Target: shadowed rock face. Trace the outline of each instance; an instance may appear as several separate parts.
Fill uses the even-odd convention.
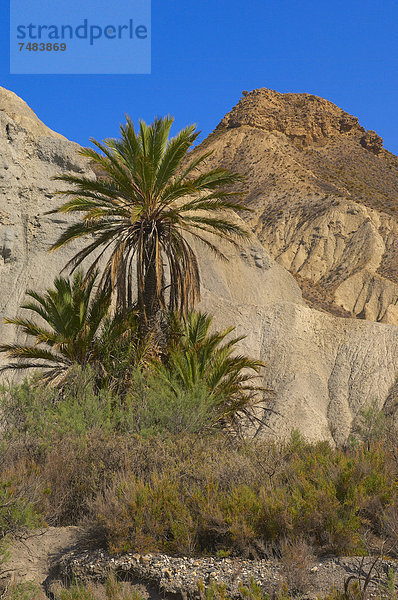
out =
[[[270,254],[296,277],[310,306],[333,313],[389,323],[398,324],[398,158],[382,148],[382,139],[373,131],[365,132],[356,119],[328,101],[308,94],[280,94],[270,90],[261,89],[245,94],[202,145],[215,153],[210,161],[247,174],[247,201],[254,210],[249,219],[250,225]]]
[[[395,223],[392,217],[361,203],[334,195],[328,201],[316,194],[321,182],[308,170],[311,192],[304,195],[299,176],[304,170],[298,158],[303,154],[282,131],[269,132],[252,125],[232,126],[226,124],[204,144],[214,146],[216,162],[251,169],[249,201],[255,210],[251,223],[264,243],[254,236],[239,250],[224,244],[222,249],[230,261],[221,263],[204,248],[197,246],[202,280],[201,308],[215,314],[216,326],[236,325],[238,335],[247,335],[239,350],[265,360],[264,386],[274,389],[274,408],[281,414],[272,416],[272,425],[276,434],[287,435],[296,427],[311,439],[345,440],[358,410],[376,400],[380,406],[393,404],[398,369],[398,328],[392,325],[336,317],[306,306],[298,284],[286,267],[329,291],[329,306],[338,301],[349,308],[355,296],[357,314],[367,320],[370,310],[380,310],[380,303],[387,302],[381,321],[394,321],[394,303],[380,298],[394,297],[394,281],[378,274],[382,264],[393,267]],[[18,97],[0,88],[0,316],[15,316],[28,288],[44,290],[81,245],[77,242],[58,252],[48,253],[48,248],[70,221],[69,217],[44,214],[60,203],[54,193],[59,184],[50,177],[65,171],[95,175],[84,160],[76,154],[78,146],[48,129]],[[353,118],[345,120],[342,133],[337,107],[331,135],[355,137],[359,151],[378,160],[385,150],[377,157],[359,143],[363,133]],[[1,338],[7,342],[15,340],[14,327],[1,325]],[[287,198],[269,183],[272,173],[285,191],[290,185],[292,194]],[[375,301],[362,289],[367,276],[367,290],[374,289]],[[313,130],[309,139],[321,135]],[[389,250],[390,262],[386,258],[386,246]]]

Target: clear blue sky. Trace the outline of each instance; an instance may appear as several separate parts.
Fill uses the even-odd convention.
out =
[[[306,92],[325,97],[358,117],[364,128],[376,130],[384,139],[385,147],[398,155],[398,0],[246,0],[240,2],[236,0],[152,0],[152,75],[9,75],[9,21],[7,0],[2,0],[0,27],[1,85],[15,92],[24,99],[47,125],[71,139],[85,145],[91,136],[100,139],[117,135],[118,125],[127,111],[135,120],[141,117],[150,122],[155,115],[173,114],[176,118],[175,130],[195,121],[206,136],[238,100],[243,90],[266,87],[283,92]]]

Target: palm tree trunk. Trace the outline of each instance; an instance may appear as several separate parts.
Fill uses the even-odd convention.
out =
[[[167,342],[164,329],[165,318],[164,307],[164,278],[163,265],[161,261],[157,261],[155,251],[148,250],[144,264],[144,274],[143,291],[141,303],[141,330],[144,335],[150,334],[153,338],[153,342],[161,353]],[[158,284],[160,280],[160,291]]]
[[[149,325],[161,308],[161,302],[159,297],[158,299],[157,288],[157,276],[155,260],[148,260],[145,266],[143,300],[143,304],[146,320]]]

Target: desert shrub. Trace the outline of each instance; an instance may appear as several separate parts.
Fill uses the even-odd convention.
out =
[[[376,529],[379,525],[379,513],[368,508],[376,504],[381,508],[392,502],[395,495],[395,485],[390,475],[385,454],[377,450],[367,451],[361,448],[348,453],[342,450],[334,450],[326,443],[310,445],[299,439],[291,441],[291,454],[287,462],[285,476],[286,485],[276,486],[270,491],[264,502],[266,535],[276,540],[281,534],[288,535],[293,531],[310,539],[319,547],[331,552],[349,553],[361,551],[360,531],[362,526],[370,526]]]
[[[314,565],[315,557],[312,548],[304,539],[299,537],[295,539],[286,539],[281,541],[281,560],[283,568],[283,573],[286,578],[288,586],[293,592],[297,592],[302,594],[307,592],[312,588],[312,583],[310,569]]]
[[[168,552],[182,552],[191,553],[194,549],[195,527],[189,509],[182,500],[179,482],[172,477],[154,475],[148,483],[139,478],[119,481],[114,494],[105,495],[105,502],[102,510],[99,514],[100,521],[109,524],[109,516],[112,521],[112,539],[111,544],[114,549],[125,551],[134,548],[149,551],[161,548]],[[129,534],[127,537],[124,528],[129,523]],[[109,510],[112,506],[112,517]]]
[[[124,468],[129,449],[124,440],[111,434],[104,434],[100,431],[93,431],[91,436],[87,436],[84,440],[74,437],[64,438],[50,448],[37,462],[43,486],[44,493],[42,501],[42,508],[47,522],[52,525],[75,525],[81,523],[88,515],[90,502],[102,488],[110,483],[116,472]]]
[[[198,596],[200,600],[231,600],[231,597],[227,593],[226,586],[223,584],[216,581],[211,581],[209,585],[205,586],[200,580],[198,583]],[[239,587],[239,597],[245,600],[270,600],[270,596],[262,590],[260,586],[252,579],[247,587],[243,586]],[[281,593],[273,595],[274,600],[288,600]]]
[[[41,482],[37,476],[37,469],[32,461],[20,461],[8,468],[2,460],[2,468],[0,468],[0,568],[7,561],[9,554],[8,549],[10,537],[18,531],[35,528],[45,523],[39,507],[42,491]],[[3,459],[7,449],[3,447],[0,451]]]
[[[70,436],[83,437],[94,429],[107,432],[123,429],[129,421],[128,408],[117,395],[112,394],[106,390],[97,391],[94,373],[88,368],[84,370],[77,368],[70,378],[68,387],[61,391],[56,389],[35,384],[27,380],[20,385],[4,386],[0,389],[0,405],[2,413],[2,422],[3,436],[8,440],[17,438],[28,441],[36,440],[37,445],[49,446],[60,438]]]
[[[179,386],[177,380],[172,388],[159,375],[152,373],[145,375],[135,370],[131,383],[131,391],[127,398],[130,408],[129,414],[131,419],[129,424],[131,431],[145,436],[160,433],[172,434],[201,433],[214,426],[218,419],[217,401],[208,391],[207,387],[201,380],[188,389]]]
[[[385,444],[389,443],[393,427],[393,420],[389,418],[385,412],[379,409],[377,401],[373,401],[369,406],[359,411],[359,413],[347,442],[347,446],[356,446],[364,444],[370,449],[370,445],[379,444],[381,440]]]
[[[2,595],[5,600],[45,600],[46,596],[44,592],[39,585],[33,582],[15,582],[15,581],[10,584]]]
[[[242,448],[218,454],[218,468],[214,471],[208,457],[216,448],[216,443],[206,452],[193,449],[195,459],[180,456],[181,463],[164,463],[161,467],[140,475],[130,470],[116,476],[111,486],[96,499],[93,510],[104,529],[110,546],[115,551],[124,550],[183,552],[196,552],[226,550],[251,556],[262,555],[269,543],[280,544],[299,537],[308,544],[314,544],[318,552],[351,553],[364,552],[360,533],[368,528],[377,533],[381,526],[383,511],[396,501],[396,474],[391,473],[385,456],[378,450],[355,449],[351,453],[332,449],[326,442],[312,445],[295,438],[284,449],[284,464],[280,471],[271,478],[257,470],[253,474],[254,458]],[[229,479],[222,472],[227,463],[236,459],[252,466],[244,478],[238,470],[229,472]]]
[[[0,482],[0,539],[22,528],[33,528],[39,526],[42,522],[39,514],[35,506],[35,500],[38,501],[38,495],[33,492],[29,485],[29,476],[21,473],[18,477],[17,469],[12,473],[3,475]]]

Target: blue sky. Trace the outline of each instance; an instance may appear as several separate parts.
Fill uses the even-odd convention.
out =
[[[152,0],[152,75],[9,75],[9,20],[7,0],[2,0],[0,69],[2,86],[12,90],[24,99],[47,125],[71,139],[86,145],[91,137],[99,139],[116,135],[124,113],[150,121],[157,115],[172,114],[176,117],[174,131],[194,121],[203,132],[202,138],[210,132],[238,100],[243,90],[265,87],[282,92],[306,92],[325,97],[358,117],[364,128],[376,130],[384,139],[385,147],[398,155],[398,2],[394,0],[329,1],[321,0],[199,0]],[[126,1],[126,13],[131,10],[131,1]]]

